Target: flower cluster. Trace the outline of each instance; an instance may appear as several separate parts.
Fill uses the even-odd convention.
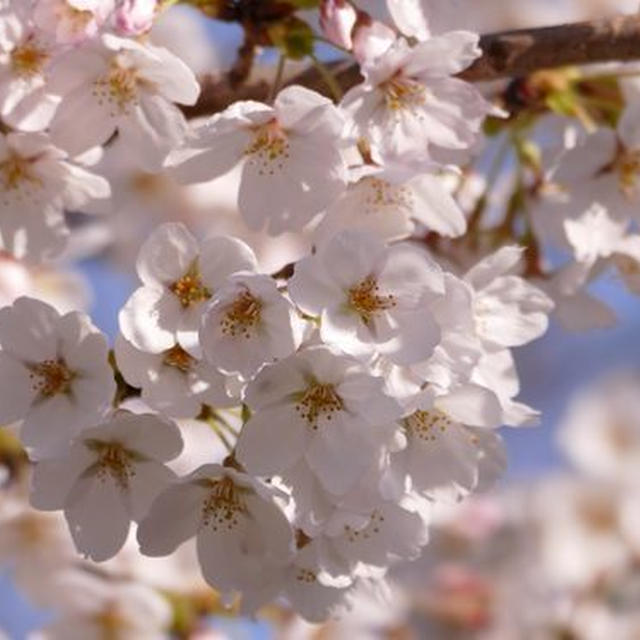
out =
[[[269,100],[239,100],[207,118],[186,119],[201,94],[196,74],[179,56],[157,44],[153,28],[167,8],[151,0],[7,0],[0,8],[0,424],[12,425],[29,460],[31,508],[64,514],[75,550],[96,563],[115,562],[135,539],[143,556],[164,558],[192,545],[204,581],[250,614],[279,598],[312,623],[340,614],[362,589],[381,584],[395,565],[419,558],[442,509],[493,485],[507,464],[499,427],[535,424],[537,411],[517,400],[520,388],[513,352],[544,334],[551,311],[586,322],[583,305],[607,315],[583,288],[609,265],[616,267],[631,290],[640,291],[640,247],[635,206],[640,143],[637,133],[638,97],[630,83],[615,126],[566,136],[564,147],[544,159],[528,136],[530,124],[506,101],[497,106],[458,75],[481,55],[477,33],[438,27],[448,11],[416,2],[387,2],[393,26],[375,20],[345,0],[319,3],[322,37],[354,54],[363,80],[335,100],[276,76]],[[138,284],[118,313],[119,332],[113,345],[80,308],[85,294],[73,275],[57,271],[62,297],[41,283],[58,263],[107,250],[112,258],[126,243],[135,247]],[[53,569],[62,588],[86,589],[96,601],[86,607],[87,630],[129,627],[152,636],[170,625],[165,601],[128,583],[106,590],[91,577]],[[496,147],[501,137],[514,146],[517,175],[504,220],[492,228],[491,170],[483,194],[474,199],[480,143]],[[552,202],[558,214],[548,233],[559,232],[572,260],[554,271],[545,261],[539,224]],[[218,445],[190,446],[192,432],[202,426]],[[20,503],[7,519],[41,517]],[[148,630],[132,609],[148,611]],[[65,637],[65,618],[51,634]],[[57,537],[65,563],[71,550]],[[103,222],[90,222],[84,214],[99,214]],[[507,161],[498,149],[496,167]]]
[[[320,631],[330,636],[378,637],[393,632],[411,636],[480,638],[531,637],[571,637],[594,640],[606,637],[633,638],[640,631],[638,580],[638,457],[640,453],[640,425],[638,403],[639,373],[619,370],[572,398],[567,414],[559,428],[559,442],[572,468],[522,486],[500,491],[490,496],[477,496],[462,504],[437,510],[428,554],[416,563],[403,563],[388,576],[387,607],[372,611],[375,599],[371,589],[359,588],[352,611],[339,621],[329,623]],[[319,631],[298,618],[283,623],[279,633],[286,638],[311,638]]]

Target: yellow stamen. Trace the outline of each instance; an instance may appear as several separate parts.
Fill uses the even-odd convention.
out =
[[[169,286],[170,291],[176,295],[180,301],[181,305],[186,308],[204,301],[211,297],[211,292],[204,284],[201,277],[197,263],[195,260],[186,273],[178,280]]]
[[[333,385],[314,382],[303,392],[295,408],[300,417],[305,420],[312,429],[317,430],[319,418],[323,417],[330,422],[335,413],[343,410],[344,406],[342,400],[335,390]]]
[[[203,505],[202,512],[202,521],[205,526],[212,526],[213,531],[218,531],[219,527],[231,530],[239,524],[238,516],[247,514],[247,508],[243,496],[248,490],[235,484],[231,477],[225,476],[218,479],[208,479],[209,494]]]
[[[74,378],[74,373],[68,369],[67,365],[62,359],[57,360],[46,360],[32,366],[30,376],[32,383],[33,389],[44,396],[49,397],[59,394],[65,394],[70,392],[72,382]]]
[[[223,334],[233,338],[238,337],[250,338],[253,332],[257,331],[261,321],[262,305],[261,300],[255,297],[246,289],[228,306],[226,313],[221,321],[221,327]]]
[[[361,319],[366,325],[370,324],[376,314],[382,311],[388,310],[396,306],[396,299],[392,294],[384,295],[379,294],[379,286],[376,280],[373,276],[369,276],[348,291],[348,307],[357,312]]]

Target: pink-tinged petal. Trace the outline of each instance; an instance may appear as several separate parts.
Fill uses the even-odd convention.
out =
[[[71,440],[83,429],[93,425],[99,418],[96,412],[77,406],[70,395],[64,394],[58,394],[50,397],[46,397],[32,406],[21,427],[21,438],[23,443],[29,451],[31,459],[39,459],[58,455],[65,450]]]
[[[504,474],[507,468],[507,453],[502,439],[499,434],[493,431],[488,431],[484,429],[469,429],[474,439],[474,443],[478,450],[478,478],[475,490],[479,492],[487,491],[493,488],[495,484]]]
[[[425,175],[411,181],[410,187],[417,201],[413,209],[413,215],[430,230],[434,231],[446,237],[458,237],[466,232],[466,220],[462,211],[437,176]]]
[[[403,67],[403,73],[408,76],[437,77],[452,76],[467,68],[482,53],[479,47],[479,35],[468,31],[452,31],[445,34],[433,37],[419,44],[412,50],[410,59]]]
[[[442,411],[456,421],[469,426],[480,427],[496,427],[500,425],[502,416],[502,409],[499,401],[495,393],[486,388],[471,384],[466,384],[449,391],[446,395],[436,398],[435,405]]]
[[[160,170],[169,152],[178,147],[183,141],[187,133],[188,127],[184,116],[178,107],[161,96],[144,93],[130,116],[126,117],[120,117],[118,121],[118,129],[124,143],[144,168],[155,172]]]
[[[131,516],[133,520],[138,521],[146,516],[154,499],[168,487],[173,482],[177,480],[177,476],[167,466],[155,461],[144,461],[135,463],[135,478],[131,485],[130,491],[131,497]]]
[[[111,111],[108,103],[99,103],[88,87],[81,86],[65,96],[58,109],[50,125],[50,134],[52,142],[66,151],[72,156],[78,155],[95,146],[101,145],[109,139],[116,129],[117,125],[117,119]]]
[[[441,332],[440,327],[431,313],[428,306],[424,305],[406,312],[400,312],[393,315],[397,335],[388,342],[379,345],[380,352],[387,355],[392,361],[399,365],[409,365],[425,361],[433,355],[434,350],[441,340]]]
[[[183,543],[195,535],[200,524],[204,502],[207,494],[207,488],[189,482],[181,482],[171,486],[158,496],[153,502],[147,515],[141,522],[138,528],[137,535],[141,553],[148,556],[155,557],[169,555]]]
[[[140,388],[149,382],[151,374],[157,367],[161,365],[162,359],[162,354],[149,354],[135,348],[120,334],[116,337],[114,350],[118,368],[122,374],[127,383],[134,387]]]
[[[126,412],[118,412],[109,425],[109,433],[124,445],[127,449],[143,455],[152,459],[165,461],[170,460],[178,456],[182,450],[183,444],[179,430],[174,423],[166,421],[154,415],[148,414],[134,414]]]
[[[192,151],[188,150],[177,152],[170,158],[171,172],[181,182],[187,184],[206,182],[225,174],[242,161],[246,150],[251,142],[251,133],[244,129],[237,129],[214,137],[212,148],[201,151]]]
[[[295,357],[290,357],[278,363],[264,367],[248,387],[245,400],[251,409],[256,411],[274,405],[281,405],[285,403],[285,399],[291,394],[305,389],[307,385],[307,380]]]
[[[30,376],[30,372],[22,363],[4,351],[0,351],[0,394],[0,424],[7,424],[24,418],[36,397],[37,393]]]
[[[376,267],[382,264],[386,249],[382,242],[370,234],[366,234],[356,231],[347,230],[337,235],[328,243],[319,257],[323,266],[330,278],[340,286],[348,289],[371,275],[375,275]]]
[[[367,437],[368,425],[357,419],[346,417],[322,425],[311,442],[305,454],[305,459],[324,488],[335,495],[344,495],[360,479],[375,457],[375,448]]]
[[[243,427],[236,448],[236,455],[241,464],[252,474],[266,476],[279,474],[291,468],[303,454],[310,437],[310,429],[295,410],[293,404],[282,407],[263,408],[257,411]]]
[[[485,258],[468,271],[463,279],[477,290],[482,289],[492,283],[496,278],[512,271],[519,265],[522,259],[523,251],[522,247],[512,246],[506,246]]]
[[[213,289],[212,293],[223,284],[230,275],[241,271],[252,272],[257,271],[258,266],[256,257],[252,249],[244,242],[236,238],[221,236],[208,238],[203,242],[200,255],[199,268],[203,281]]]
[[[160,288],[140,287],[132,295],[119,313],[119,324],[122,335],[137,348],[154,353],[159,353],[169,349],[175,344],[177,331],[181,315],[181,304],[176,296]]]
[[[192,70],[178,57],[162,47],[148,47],[149,51],[154,54],[155,59],[152,64],[140,63],[141,75],[156,86],[159,93],[168,101],[186,105],[191,105],[195,104],[200,94],[200,87]]]
[[[129,531],[131,519],[128,494],[109,476],[100,476],[93,472],[89,472],[78,479],[68,495],[64,505],[65,515],[74,544],[79,552],[95,562],[102,562],[114,556],[122,547],[126,541]]]
[[[444,279],[441,267],[421,249],[407,243],[401,243],[390,248],[384,266],[380,271],[377,280],[382,292],[392,293],[398,300],[399,305],[411,307],[421,303],[426,293],[435,294],[444,294]]]
[[[238,515],[239,525],[232,528],[207,526],[202,527],[198,533],[197,540],[197,554],[203,577],[213,587],[221,591],[239,590],[257,580],[264,565],[254,556],[242,551],[242,544],[248,524],[246,516]]]
[[[289,131],[293,131],[305,135],[322,133],[328,136],[340,137],[344,127],[345,120],[342,114],[328,98],[314,91],[298,85],[294,85],[284,88],[278,95],[273,106],[277,112],[278,121],[282,127]]]
[[[301,308],[305,313],[318,317],[326,307],[331,307],[346,300],[346,293],[335,283],[331,280],[317,257],[309,256],[296,263],[293,278],[288,282],[287,290],[295,304]]]
[[[609,165],[615,157],[618,143],[617,137],[614,131],[604,128],[600,128],[586,139],[583,143],[568,151],[563,155],[557,169],[553,175],[553,180],[573,190],[578,189],[580,185],[596,177],[600,170]]]
[[[11,109],[3,113],[3,119],[12,126],[22,131],[40,131],[46,128],[51,121],[56,111],[60,101],[59,98],[48,93],[48,87],[43,86],[30,92],[22,97]]]
[[[151,285],[169,286],[185,275],[199,254],[198,242],[183,223],[166,223],[157,228],[141,247],[136,264],[136,270],[143,283]]]
[[[30,491],[30,504],[37,509],[46,511],[63,509],[66,499],[73,486],[83,472],[93,463],[95,458],[84,445],[80,444],[72,447],[65,456],[36,462],[33,468]]]
[[[14,302],[13,306],[0,309],[0,342],[3,350],[17,359],[29,363],[38,363],[48,359],[57,359],[56,341],[53,339],[60,316],[53,307],[39,300],[25,297],[21,297]]]

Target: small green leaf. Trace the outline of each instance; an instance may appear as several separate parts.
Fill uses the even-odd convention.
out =
[[[270,26],[267,31],[270,39],[273,45],[282,51],[287,58],[298,60],[310,55],[313,51],[314,45],[314,32],[306,22],[294,17],[285,20],[277,22]]]

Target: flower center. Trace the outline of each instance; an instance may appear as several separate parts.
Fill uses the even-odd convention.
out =
[[[352,310],[356,311],[364,323],[368,325],[376,314],[382,311],[388,310],[396,306],[396,299],[392,294],[384,295],[379,294],[379,286],[376,280],[373,276],[369,276],[348,291],[348,305]]]
[[[58,21],[64,20],[67,24],[65,25],[72,33],[77,34],[82,33],[94,18],[93,12],[89,10],[80,9],[73,7],[66,3],[62,4],[64,5],[58,7],[57,14]]]
[[[616,511],[616,504],[606,500],[601,496],[587,496],[580,499],[577,506],[578,515],[583,524],[593,531],[600,533],[610,533],[618,528],[618,515]]]
[[[133,463],[134,456],[119,443],[115,442],[96,442],[89,442],[89,447],[98,453],[97,470],[97,476],[103,482],[109,477],[113,479],[120,489],[124,490],[128,490],[130,481],[135,474]]]
[[[346,537],[347,541],[354,543],[367,540],[380,532],[380,527],[385,520],[384,516],[377,511],[373,511],[371,515],[369,523],[363,529],[356,529],[347,524],[344,525],[344,534]]]
[[[101,638],[104,640],[116,640],[122,637],[122,632],[127,629],[128,625],[126,620],[121,614],[113,605],[109,605],[103,610],[94,615],[94,621],[102,633]]]
[[[398,75],[381,85],[387,108],[393,111],[408,109],[425,104],[427,95],[426,88],[420,83],[401,75]]]
[[[302,419],[304,419],[312,429],[317,430],[319,418],[323,417],[330,421],[335,413],[343,410],[344,406],[342,400],[335,390],[334,386],[330,384],[313,383],[302,395],[295,407],[295,409]]]
[[[13,72],[19,76],[30,77],[40,74],[49,57],[48,53],[43,49],[39,48],[30,38],[23,44],[15,48],[10,55],[10,62]]]
[[[204,285],[198,268],[197,261],[194,261],[187,272],[178,280],[169,286],[170,291],[176,295],[180,301],[181,305],[186,308],[204,301],[211,297],[211,291]]]
[[[368,192],[365,201],[365,213],[375,212],[385,207],[394,207],[412,209],[414,204],[412,192],[407,187],[394,185],[384,180],[377,178],[363,178],[368,188]]]
[[[151,197],[157,194],[161,193],[167,182],[166,176],[139,171],[132,174],[130,181],[130,187],[138,194],[144,197]]]
[[[430,411],[418,410],[404,420],[405,427],[410,435],[426,442],[436,440],[438,436],[438,432],[443,433],[454,423],[446,414],[436,409]]]
[[[30,376],[34,390],[44,396],[49,397],[59,394],[65,394],[70,392],[72,382],[74,377],[74,372],[70,371],[63,360],[46,360],[32,366]]]
[[[262,304],[261,300],[255,297],[246,289],[228,306],[226,313],[221,321],[221,325],[222,333],[232,338],[241,337],[250,338],[253,332],[257,331],[261,320]]]
[[[111,63],[109,70],[106,74],[94,82],[94,94],[99,102],[106,101],[117,107],[120,112],[126,114],[131,104],[136,103],[138,96],[138,89],[141,81],[136,68],[123,66],[115,57]]]
[[[309,584],[314,584],[316,581],[316,574],[314,571],[304,568],[300,568],[296,575],[296,580],[299,582]]]
[[[0,163],[0,172],[2,176],[4,190],[12,190],[17,189],[26,182],[35,184],[39,184],[40,180],[31,172],[30,167],[31,161],[18,155],[12,154],[7,159]]]
[[[289,159],[289,143],[286,134],[275,119],[255,129],[254,137],[252,141],[245,150],[244,154],[250,157],[250,161],[257,165],[259,175],[274,175],[275,171],[283,169],[285,161]]]
[[[247,490],[237,486],[230,477],[225,477],[208,481],[210,490],[202,509],[202,521],[205,526],[211,525],[215,532],[220,528],[231,530],[239,524],[238,516],[246,514],[247,510],[243,495]]]
[[[617,159],[616,165],[618,170],[618,178],[619,188],[627,198],[631,198],[636,190],[638,179],[640,172],[640,152],[636,151],[630,151],[624,150]]]
[[[176,368],[185,373],[188,372],[196,361],[192,356],[178,345],[176,345],[164,353],[163,364],[167,366]]]

